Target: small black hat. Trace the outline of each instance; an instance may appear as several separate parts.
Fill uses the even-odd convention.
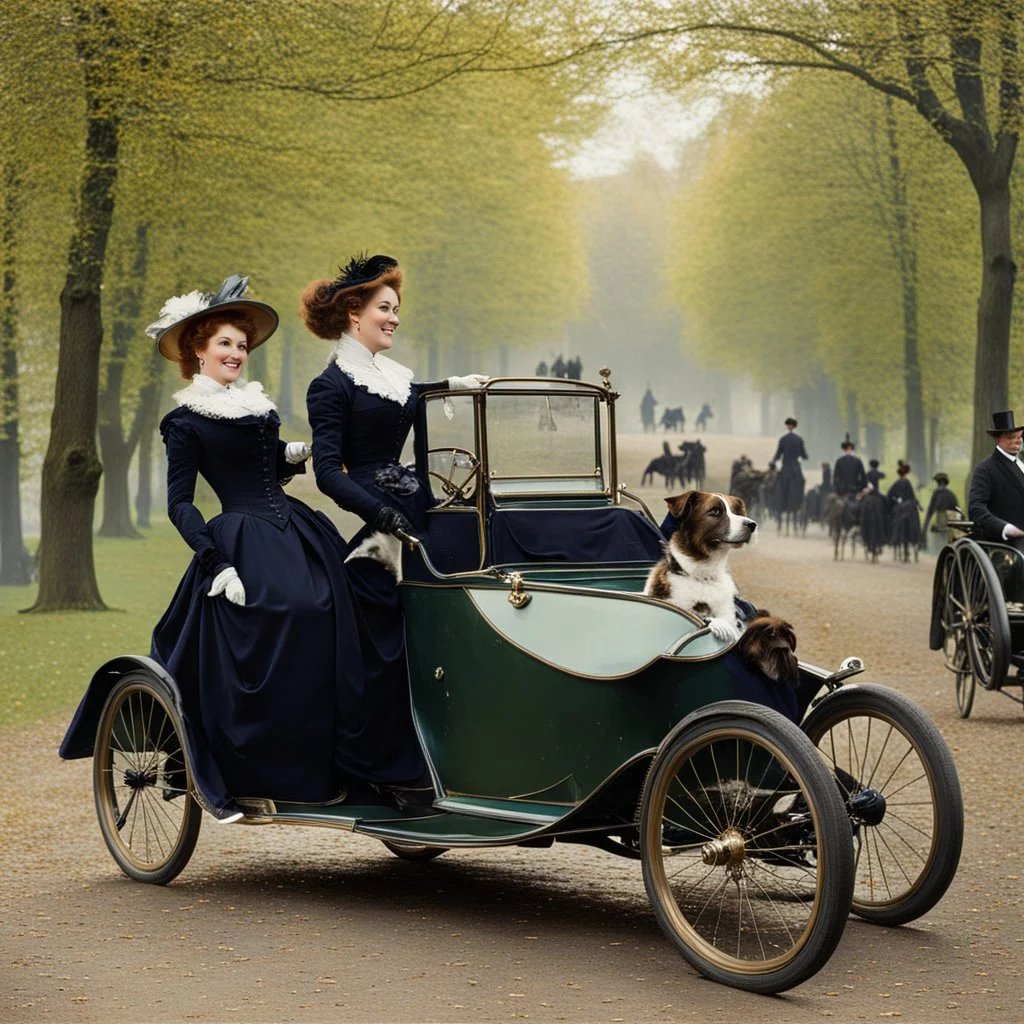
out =
[[[949,484],[949,475],[942,471],[934,473],[932,479],[937,483],[943,486]]]
[[[1014,412],[1010,410],[992,413],[993,427],[987,430],[987,433],[991,436],[995,437],[1002,433],[1015,432],[1024,430],[1024,426],[1016,426],[1014,420]]]
[[[368,257],[363,254],[357,254],[351,258],[347,264],[341,268],[338,276],[331,284],[332,296],[338,292],[370,283],[398,268],[398,261],[390,256],[379,254]]]
[[[847,433],[844,439],[841,443],[841,447],[844,451],[853,449],[856,447],[854,442],[851,439],[849,433]]]
[[[791,426],[796,428],[798,424],[796,419],[792,417],[789,417],[784,420],[784,425],[788,427]]]

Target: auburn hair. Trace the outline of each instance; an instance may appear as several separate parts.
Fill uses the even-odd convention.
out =
[[[204,351],[210,339],[222,325],[228,324],[237,328],[245,334],[250,351],[258,341],[259,334],[256,322],[246,313],[238,309],[219,312],[213,310],[208,315],[198,318],[183,329],[178,341],[179,353],[179,367],[182,377],[189,380],[200,371],[198,353]]]
[[[390,286],[400,298],[402,281],[401,269],[395,268],[366,283],[339,289],[335,280],[323,279],[311,282],[303,292],[300,301],[300,313],[308,329],[316,336],[326,340],[336,340],[348,329],[350,316],[365,308],[375,293],[383,286]]]

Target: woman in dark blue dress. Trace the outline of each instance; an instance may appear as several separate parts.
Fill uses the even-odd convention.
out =
[[[362,706],[366,731],[350,749],[348,768],[353,777],[390,786],[399,802],[425,800],[430,796],[429,778],[411,717],[405,656],[404,627],[395,580],[400,577],[401,531],[415,536],[424,528],[426,511],[434,502],[428,482],[401,464],[400,455],[415,420],[420,394],[441,387],[466,388],[478,387],[486,378],[476,374],[432,383],[412,383],[412,371],[382,354],[391,348],[397,324],[402,275],[395,260],[386,256],[352,259],[336,280],[314,281],[303,293],[301,307],[306,324],[316,336],[335,343],[328,366],[307,388],[307,409],[313,434],[314,466],[318,487],[341,507],[358,515],[366,525],[351,539],[347,553],[348,576],[355,598],[365,677]]]
[[[245,279],[232,278],[214,298],[198,292],[171,300],[149,332],[159,339],[160,353],[177,362],[190,384],[174,396],[177,406],[160,423],[168,460],[168,516],[196,554],[152,637],[152,654],[175,678],[181,693],[185,724],[192,745],[195,782],[207,805],[227,821],[241,812],[235,798],[263,798],[312,803],[328,803],[339,797],[349,730],[359,733],[358,704],[347,706],[344,700],[361,689],[361,660],[343,559],[344,543],[328,517],[285,495],[281,484],[305,468],[309,445],[279,440],[280,417],[259,383],[240,379],[248,353],[272,334],[279,320],[271,307],[244,299]],[[206,479],[221,502],[222,512],[206,522],[194,503],[197,473]]]
[[[891,519],[890,542],[893,546],[895,558],[905,562],[909,560],[911,549],[916,549],[920,542],[920,523],[919,512],[921,508],[909,477],[910,465],[900,460],[897,467],[898,480],[890,487],[887,497]]]

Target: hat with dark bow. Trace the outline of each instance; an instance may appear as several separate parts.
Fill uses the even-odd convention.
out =
[[[358,254],[351,258],[345,266],[340,268],[339,276],[330,284],[331,297],[343,291],[371,283],[398,269],[398,261],[390,256],[379,254],[368,257],[364,254]]]
[[[248,315],[256,325],[258,335],[248,343],[249,352],[266,341],[278,328],[279,320],[277,312],[269,305],[244,297],[248,289],[248,277],[233,275],[225,279],[217,293],[208,293],[197,290],[170,298],[163,306],[157,319],[146,327],[145,333],[157,341],[160,354],[172,361],[179,362],[181,358],[179,343],[182,334],[187,326],[212,312],[240,311]]]
[[[844,439],[841,443],[841,449],[845,451],[852,451],[855,447],[855,443],[851,439],[849,433],[847,433]]]
[[[932,478],[935,482],[941,486],[948,485],[950,477],[944,472],[939,471],[934,474]]]
[[[1018,432],[1024,430],[1024,425],[1019,426],[1015,425],[1014,418],[1014,412],[1011,410],[1006,410],[992,413],[993,427],[986,430],[990,436],[996,437],[1003,433],[1007,433]]]

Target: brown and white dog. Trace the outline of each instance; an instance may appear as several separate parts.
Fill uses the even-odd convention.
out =
[[[799,667],[796,655],[796,638],[793,625],[779,617],[760,613],[758,617],[749,621],[737,647],[739,653],[744,662],[756,668],[773,681],[794,684],[799,677]]]
[[[756,522],[745,515],[745,504],[736,496],[705,492],[690,491],[664,500],[679,525],[665,546],[665,555],[651,570],[644,587],[644,594],[670,603],[707,619],[711,633],[720,640],[731,642],[739,638],[741,630],[738,623],[734,601],[738,591],[726,564],[731,549],[748,544],[756,531]]]

